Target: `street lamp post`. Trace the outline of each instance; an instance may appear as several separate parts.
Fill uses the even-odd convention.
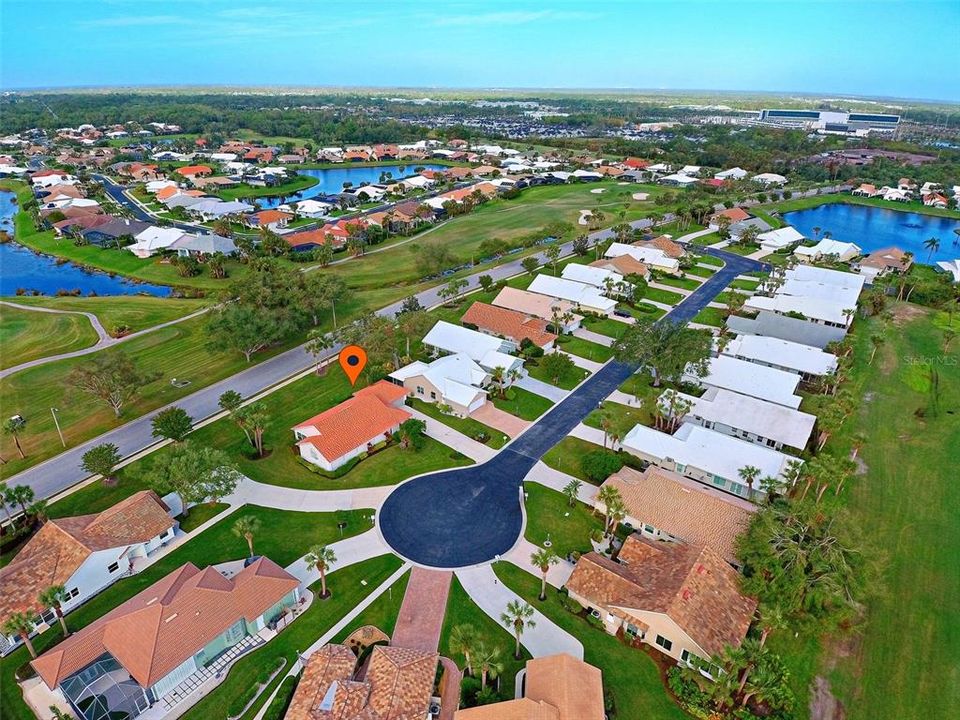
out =
[[[63,447],[65,448],[66,444],[59,423],[57,413],[58,409],[54,407],[51,407],[51,413],[53,417],[57,431],[61,441]]]

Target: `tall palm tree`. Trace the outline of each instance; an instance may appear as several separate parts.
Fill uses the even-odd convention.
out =
[[[508,628],[512,628],[513,633],[516,641],[515,650],[515,659],[521,659],[521,648],[520,639],[524,631],[536,627],[536,622],[532,618],[535,613],[534,609],[528,604],[519,600],[514,600],[507,604],[506,611],[501,614],[501,621]]]
[[[489,646],[482,642],[478,643],[476,650],[476,660],[480,670],[481,676],[481,690],[486,690],[487,679],[496,679],[505,667],[500,659],[501,650],[497,647]]]
[[[560,560],[559,556],[552,550],[548,548],[540,548],[531,554],[531,563],[541,571],[541,589],[539,599],[542,601],[546,599],[546,593],[547,575],[551,566],[559,564]]]
[[[330,596],[326,584],[326,573],[337,559],[334,550],[328,546],[314,545],[304,558],[307,569],[315,569],[320,573],[321,585],[321,598],[326,598]]]
[[[67,600],[67,594],[64,585],[58,584],[49,586],[39,594],[38,599],[44,607],[52,610],[57,617],[63,631],[64,637],[68,637],[71,634],[67,627],[62,610],[62,603]]]
[[[605,531],[610,524],[611,508],[615,508],[618,502],[622,503],[622,497],[618,488],[612,485],[604,484],[601,488],[597,495],[597,501],[603,504],[604,508],[605,522]]]
[[[785,678],[781,669],[774,666],[769,662],[762,662],[753,669],[746,683],[741,686],[742,695],[740,705],[744,708],[752,697],[762,701],[772,699],[777,693],[781,691],[785,682]]]
[[[783,629],[787,627],[787,623],[782,609],[779,604],[761,606],[759,610],[759,622],[761,629],[761,634],[759,640],[759,647],[763,648],[768,637],[775,630]]]
[[[254,547],[253,543],[255,534],[259,531],[261,523],[258,517],[251,515],[245,515],[236,520],[232,529],[233,534],[246,540],[251,558],[254,556]]]
[[[751,465],[747,465],[738,469],[738,475],[748,486],[751,498],[753,495],[753,487],[760,475],[762,471],[760,468]]]
[[[623,500],[618,496],[611,501],[607,508],[607,524],[605,530],[607,535],[614,535],[620,522],[627,516],[627,509]]]
[[[569,507],[575,507],[578,497],[579,491],[583,484],[579,479],[573,478],[563,488],[562,492],[567,499]]]
[[[450,648],[452,652],[464,654],[465,667],[469,675],[474,675],[473,658],[475,656],[479,640],[479,637],[475,627],[470,624],[459,624],[454,627],[451,633],[450,640]]]
[[[7,619],[3,624],[2,628],[5,634],[12,635],[18,635],[27,647],[32,658],[36,658],[37,654],[30,638],[30,634],[33,629],[33,623],[31,617],[25,612],[18,611],[10,614]]]
[[[939,238],[932,237],[924,241],[923,245],[928,251],[928,263],[929,263],[934,253],[939,251],[940,247],[940,242]]]

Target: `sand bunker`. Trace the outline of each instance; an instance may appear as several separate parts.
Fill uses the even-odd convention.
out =
[[[648,193],[637,192],[632,194],[633,199],[639,201],[646,201],[649,197]]]
[[[601,194],[605,192],[605,188],[596,188],[589,191],[593,194]]]

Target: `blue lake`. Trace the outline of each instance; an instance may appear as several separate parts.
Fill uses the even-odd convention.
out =
[[[30,293],[34,291],[47,295],[53,295],[59,290],[73,291],[78,289],[82,295],[96,294],[100,296],[146,294],[163,297],[170,295],[172,288],[160,285],[142,284],[100,272],[87,270],[71,263],[58,264],[57,258],[37,253],[14,242],[0,243],[0,296],[14,296],[20,287]],[[0,230],[6,230],[12,238],[14,232],[13,219],[18,210],[14,194],[0,191]]]
[[[913,253],[916,261],[926,263],[930,251],[922,244],[932,237],[939,238],[941,248],[930,257],[930,262],[960,257],[960,244],[954,230],[960,228],[959,220],[875,207],[841,203],[829,203],[812,208],[785,213],[782,219],[807,237],[814,239],[813,227],[820,227],[821,233],[829,231],[833,239],[857,244],[866,253],[879,249],[894,246]]]
[[[415,174],[414,168],[422,167],[427,170],[445,170],[448,166],[417,162],[413,163],[359,167],[346,166],[326,169],[296,169],[299,174],[313,177],[319,179],[317,184],[301,192],[282,197],[258,198],[257,202],[264,208],[272,208],[282,204],[342,192],[345,181],[351,183],[353,187],[380,182],[381,174],[390,172],[393,180],[398,180]]]

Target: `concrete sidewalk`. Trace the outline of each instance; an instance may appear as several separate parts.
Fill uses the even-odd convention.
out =
[[[603,367],[603,363],[592,361],[575,354],[560,350],[557,350],[553,352],[559,352],[568,356],[577,367],[584,369],[591,373],[596,373],[599,369]]]
[[[554,469],[542,462],[537,462],[525,477],[524,482],[533,482],[552,489],[561,493],[563,489],[571,480],[579,479],[573,476]],[[592,506],[599,489],[598,487],[583,480],[578,492],[578,500]]]
[[[224,501],[234,505],[249,504],[284,510],[311,512],[332,512],[337,510],[376,509],[380,507],[386,497],[394,489],[394,485],[366,488],[322,491],[318,490],[305,490],[260,483],[246,477]]]
[[[478,463],[484,462],[496,455],[497,451],[455,430],[449,426],[413,408],[404,408],[415,417],[425,422],[426,426],[426,435],[463,454]]]
[[[525,602],[499,581],[490,565],[486,564],[468,569],[456,571],[456,575],[471,598],[481,609],[499,625],[512,634],[512,628],[506,628],[501,621],[501,615],[511,601]],[[535,658],[561,653],[567,653],[578,659],[583,659],[583,646],[577,639],[558,626],[534,608],[534,627],[525,629],[521,637],[521,643]]]
[[[516,546],[503,558],[541,580],[543,571],[531,562],[531,555],[541,548],[528,541],[521,537]],[[559,589],[566,583],[573,571],[575,565],[564,558],[560,558],[559,564],[550,567],[547,573],[547,584]]]
[[[563,389],[545,382],[528,376],[526,376],[515,382],[516,386],[557,403],[564,399],[570,392]]]
[[[605,445],[609,449],[613,450],[611,439],[607,435],[606,439],[603,431],[580,423],[570,433],[571,436],[599,445],[602,449]]]
[[[608,347],[614,343],[615,339],[609,336],[598,333],[582,327],[574,331],[572,334],[576,337]]]
[[[363,533],[331,544],[327,546],[335,552],[336,560],[327,574],[329,582],[330,573],[368,559],[392,552],[374,528]],[[320,576],[319,572],[312,568],[307,569],[303,556],[289,565],[285,569],[300,580],[305,585],[309,585],[319,580]]]

